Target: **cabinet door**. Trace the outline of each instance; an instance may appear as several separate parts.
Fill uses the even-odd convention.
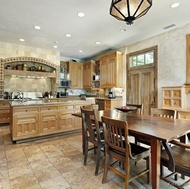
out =
[[[91,71],[91,63],[84,63],[83,68],[83,88],[91,88],[92,86]]]
[[[39,131],[41,135],[42,133],[42,135],[50,132],[53,133],[57,131],[58,129],[58,120],[57,109],[56,105],[54,108],[54,106],[50,107],[46,106],[48,107],[44,107],[40,109],[40,124]]]
[[[107,59],[105,58],[101,60],[100,67],[100,75],[101,73],[100,78],[100,84],[101,88],[106,88],[108,84],[108,72],[107,63]]]
[[[107,77],[107,79],[108,87],[111,88],[116,86],[116,74],[122,74],[120,73],[116,73],[116,58],[117,57],[113,56],[109,58],[107,64],[108,65],[107,68],[107,72],[109,73]]]
[[[76,88],[83,88],[83,64],[79,63],[76,65]]]
[[[123,87],[123,74],[122,53],[118,52],[115,52],[111,53],[102,57],[100,60],[100,82],[101,88],[108,88],[119,87]]]
[[[69,72],[70,76],[71,84],[70,88],[83,88],[83,64],[81,63],[77,63],[69,62]]]
[[[0,123],[9,123],[10,121],[10,106],[8,102],[3,101],[1,102],[0,103]]]
[[[59,130],[62,131],[70,131],[74,130],[75,121],[75,117],[71,115],[73,114],[71,113],[74,113],[74,110],[67,110],[59,112]]]
[[[33,137],[38,136],[39,130],[39,123],[38,108],[15,108],[13,114],[13,120],[14,130],[12,134],[12,139],[15,140],[24,139]]]

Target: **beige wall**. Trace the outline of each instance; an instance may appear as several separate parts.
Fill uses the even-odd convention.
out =
[[[186,81],[186,35],[190,33],[190,24],[184,26],[164,33],[134,44],[126,47],[126,53],[130,53],[133,52],[157,45],[158,47],[158,106],[162,108],[162,92],[161,87],[166,86],[176,86],[183,85]]]
[[[22,45],[12,44],[13,43],[0,42],[0,58],[5,59],[5,58],[16,57],[31,57],[43,59],[56,65],[60,65],[60,52],[51,50],[36,48]],[[52,91],[51,86],[51,84],[52,80],[48,78],[44,79],[33,79],[13,78],[9,76],[5,76],[4,79],[4,91],[11,92],[21,91],[22,92],[44,92],[48,91],[48,92]]]
[[[40,58],[53,63],[57,65],[61,64],[60,63],[60,52],[58,51],[56,51],[44,49],[32,47],[22,45],[12,44],[13,43],[0,42],[0,58],[5,59],[5,58],[16,57],[31,57]]]

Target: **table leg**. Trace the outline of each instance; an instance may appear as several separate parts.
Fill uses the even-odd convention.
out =
[[[152,179],[151,177],[152,181],[152,189],[159,189],[160,187],[160,150],[161,144],[160,146],[160,141],[159,141],[155,139],[151,139],[151,173]]]

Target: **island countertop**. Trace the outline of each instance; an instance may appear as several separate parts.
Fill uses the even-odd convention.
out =
[[[78,104],[83,104],[87,101],[83,100],[59,100],[47,99],[45,100],[37,100],[21,101],[19,100],[15,101],[11,101],[9,102],[11,106],[15,107],[20,106],[38,106],[51,105],[66,104],[64,105],[70,104],[68,105],[73,105],[77,103]]]

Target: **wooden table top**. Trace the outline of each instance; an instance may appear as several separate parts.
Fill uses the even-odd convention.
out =
[[[126,120],[128,123],[129,134],[132,135],[138,135],[143,136],[147,138],[155,138],[158,140],[163,141],[167,141],[167,142],[180,137],[190,132],[190,121],[186,120],[178,119],[173,119],[158,117],[154,117],[150,115],[141,114],[137,114],[132,112],[122,112],[115,110],[101,110],[103,111],[99,111],[99,115],[98,119],[101,124],[101,116],[104,116],[114,118],[112,119]],[[80,117],[81,117],[81,113],[76,113],[72,115],[74,115]]]

